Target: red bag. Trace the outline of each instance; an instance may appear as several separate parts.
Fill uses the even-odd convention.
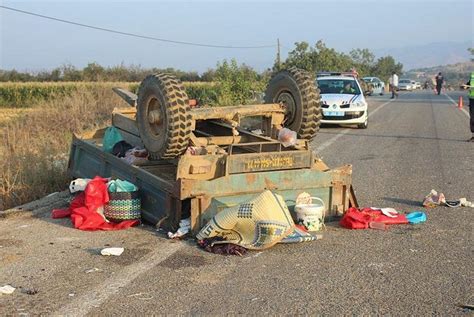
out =
[[[359,210],[353,207],[349,208],[340,221],[340,225],[343,227],[350,229],[367,229],[370,221],[370,217],[369,215],[365,213],[359,212]]]
[[[109,197],[106,184],[108,180],[97,176],[89,182],[84,192],[79,193],[71,202],[69,208],[65,209],[54,209],[52,212],[52,218],[61,218],[70,216],[74,227],[81,230],[119,230],[128,228],[139,224],[139,220],[126,220],[119,223],[113,223],[107,222],[103,216],[98,211],[109,201]]]
[[[394,217],[389,217],[383,214],[382,211],[369,208],[365,208],[361,210],[353,207],[349,208],[340,221],[340,226],[350,229],[368,229],[371,222],[378,223],[383,223],[388,225],[395,224],[408,224],[409,222],[404,214],[399,214]]]

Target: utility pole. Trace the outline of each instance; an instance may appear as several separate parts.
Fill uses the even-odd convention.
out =
[[[277,39],[277,66],[280,71],[281,67],[281,63],[280,50],[280,42],[278,37]]]

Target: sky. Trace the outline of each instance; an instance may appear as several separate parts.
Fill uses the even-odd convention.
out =
[[[1,5],[85,24],[158,38],[215,45],[234,46],[254,46],[275,45],[269,48],[247,49],[213,48],[173,44],[136,38],[79,27],[10,11],[0,8],[0,69],[15,69],[23,71],[47,70],[67,63],[82,68],[92,61],[108,67],[120,64],[162,68],[171,67],[188,71],[202,72],[209,68],[215,67],[217,62],[231,58],[261,70],[271,67],[276,57],[276,42],[279,37],[283,59],[293,47],[295,42],[305,41],[313,45],[319,40],[323,40],[327,46],[346,53],[354,48],[368,48],[374,51],[438,42],[474,42],[473,1],[456,0],[399,0],[395,1],[377,0],[273,1],[269,0],[251,1],[224,0],[218,1],[133,1],[79,0],[45,1],[40,0],[20,1],[0,0]]]

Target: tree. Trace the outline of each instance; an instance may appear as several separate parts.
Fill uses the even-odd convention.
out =
[[[62,75],[64,81],[82,81],[82,72],[76,69],[73,65],[69,64],[65,64],[60,67],[60,68],[63,75],[63,77]]]
[[[349,54],[352,60],[355,65],[354,66],[357,70],[360,76],[364,77],[370,75],[371,72],[374,66],[375,55],[367,49],[361,49],[357,48],[359,49],[353,49]]]
[[[286,60],[283,64],[285,69],[294,66],[298,68],[303,69],[309,71],[314,71],[314,49],[310,47],[308,43],[303,41],[304,42],[295,42],[295,49],[289,52],[288,56]],[[278,66],[274,66],[274,69],[278,69]]]
[[[326,47],[327,46],[320,39],[315,46],[315,55],[314,53],[315,65],[314,70],[319,71],[338,71],[342,72],[345,71],[349,71],[354,65],[354,64],[350,57],[346,54],[337,52],[335,49]]]
[[[290,52],[284,64],[285,67],[290,67],[292,66],[312,72],[325,71],[337,71],[339,72],[348,71],[353,67],[357,67],[359,64],[373,62],[374,55],[367,49],[359,50],[355,50],[351,53],[358,59],[356,61],[352,59],[350,55],[339,52],[332,48],[327,47],[322,40],[320,40],[312,47],[306,42],[295,42],[295,49]]]
[[[213,69],[208,69],[201,75],[201,79],[202,81],[211,82],[215,80],[215,70]]]
[[[89,63],[83,70],[83,74],[84,80],[89,81],[99,81],[103,79],[104,78],[105,70],[103,67],[98,64],[94,62],[93,63]]]
[[[253,97],[252,89],[256,89],[258,82],[258,75],[252,68],[244,64],[239,66],[236,60],[232,59],[229,63],[226,59],[222,63],[218,63],[215,73],[215,78],[219,92],[218,103],[222,105],[231,105],[244,104]]]
[[[378,59],[372,71],[373,74],[378,77],[384,81],[387,81],[393,72],[397,73],[398,74],[402,73],[403,67],[404,66],[400,63],[396,63],[394,58],[393,57],[389,55],[389,56],[382,57]]]

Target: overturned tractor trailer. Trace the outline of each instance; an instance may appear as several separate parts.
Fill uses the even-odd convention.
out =
[[[349,206],[358,206],[352,187],[352,165],[330,169],[310,148],[310,144],[319,129],[321,114],[319,91],[313,78],[309,73],[293,68],[273,75],[266,89],[264,104],[218,107],[190,107],[187,95],[180,81],[168,74],[150,75],[143,80],[136,95],[121,89],[114,89],[130,106],[115,108],[112,114],[112,125],[120,131],[124,140],[134,146],[146,148],[149,154],[147,163],[139,166],[131,165],[101,148],[105,129],[74,136],[71,149],[68,169],[72,177],[90,178],[97,175],[127,180],[139,186],[142,209],[142,218],[148,222],[172,230],[177,228],[180,219],[190,217],[192,230],[194,234],[218,212],[249,200],[268,188],[283,196],[292,213],[297,195],[305,192],[324,201],[326,208],[325,217],[342,215]],[[291,146],[286,147],[278,139],[278,132],[285,127],[297,132],[298,140]],[[245,129],[242,125],[249,116],[255,130]]]

